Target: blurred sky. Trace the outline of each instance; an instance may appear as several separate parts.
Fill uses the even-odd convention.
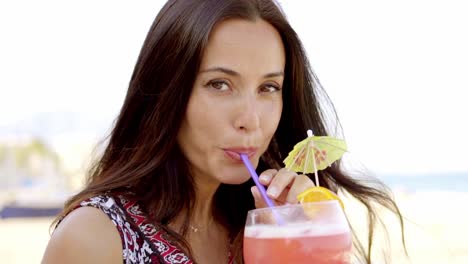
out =
[[[303,40],[312,65],[337,108],[350,149],[349,160],[357,161],[378,174],[416,174],[446,172],[467,172],[468,127],[465,116],[468,112],[466,91],[468,87],[468,10],[463,1],[442,0],[434,1],[360,1],[336,1],[282,0],[282,4],[291,23]],[[110,124],[122,103],[130,76],[144,38],[163,1],[111,1],[107,0],[89,1],[18,0],[0,2],[0,126],[14,126],[18,121],[30,118],[38,113],[72,112]]]

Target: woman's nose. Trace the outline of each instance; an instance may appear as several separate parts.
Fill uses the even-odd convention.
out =
[[[258,104],[257,99],[253,96],[245,96],[242,100],[241,104],[238,106],[236,118],[234,123],[235,129],[247,132],[251,132],[259,129],[260,125],[260,116]]]

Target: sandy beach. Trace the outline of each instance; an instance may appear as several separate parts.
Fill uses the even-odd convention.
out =
[[[468,263],[468,229],[466,225],[468,221],[468,212],[465,208],[468,201],[468,193],[460,192],[439,192],[433,191],[429,192],[408,193],[400,191],[395,191],[395,198],[405,219],[405,234],[408,256],[404,253],[401,240],[401,231],[398,220],[392,213],[385,211],[380,213],[389,235],[388,241],[384,238],[384,230],[381,226],[376,231],[377,238],[374,252],[378,257],[373,263],[385,263],[382,259],[382,250],[387,251],[389,263],[439,264],[444,263],[457,264]],[[360,234],[365,234],[367,222],[362,208],[353,201],[347,200],[347,211],[350,221]]]
[[[43,218],[21,219],[18,218],[14,219],[0,219],[0,258],[2,259],[2,263],[23,264],[30,263],[40,263],[49,238],[49,227],[53,219],[51,218]]]
[[[468,264],[468,229],[466,225],[468,221],[468,212],[465,207],[468,200],[468,193],[446,192],[424,192],[412,193],[396,192],[395,196],[405,218],[407,246],[409,255],[409,259],[405,257],[400,246],[399,231],[396,218],[385,212],[381,213],[391,237],[388,243],[383,240],[377,241],[375,247],[377,256],[382,248],[392,247],[390,263],[439,264],[443,263],[458,264]],[[49,238],[49,228],[52,218],[39,218],[35,219],[0,219],[0,255],[2,262],[11,264],[40,263],[41,259]],[[364,234],[365,222],[360,208],[353,201],[345,200],[346,206],[350,221],[360,233]],[[382,229],[378,229],[377,233],[380,238],[383,233]],[[373,263],[384,263],[381,259],[376,259]]]

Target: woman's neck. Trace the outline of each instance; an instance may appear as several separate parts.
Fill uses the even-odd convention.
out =
[[[220,184],[218,181],[215,181],[206,177],[197,177],[200,175],[194,175],[195,182],[194,183],[195,197],[195,201],[192,208],[191,212],[190,221],[190,227],[191,231],[204,231],[214,224],[215,224],[213,213],[213,203],[215,194]],[[170,225],[173,230],[181,230],[182,226],[185,221],[186,211],[181,211],[178,215],[171,223]]]
[[[228,258],[230,248],[229,235],[227,230],[220,224],[215,221],[213,211],[214,197],[220,183],[208,178],[196,177],[200,175],[194,175],[195,183],[195,202],[193,206],[190,221],[190,226],[188,232],[184,236],[190,246],[193,253],[193,258],[199,263],[224,263]],[[170,225],[173,230],[180,230],[185,219],[186,213],[182,211]],[[212,243],[209,248],[205,245]]]
[[[195,203],[192,211],[191,224],[197,228],[202,228],[208,226],[214,222],[213,209],[213,204],[215,194],[220,184],[219,182],[209,179],[202,177],[195,177]]]

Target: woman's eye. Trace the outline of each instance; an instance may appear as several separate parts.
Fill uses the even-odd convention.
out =
[[[265,84],[267,85],[262,86],[261,91],[264,92],[271,93],[276,92],[281,90],[281,88],[279,86],[270,84]]]
[[[208,86],[217,90],[221,91],[225,91],[229,89],[227,82],[218,80],[214,80],[216,81],[210,81],[207,86]]]

